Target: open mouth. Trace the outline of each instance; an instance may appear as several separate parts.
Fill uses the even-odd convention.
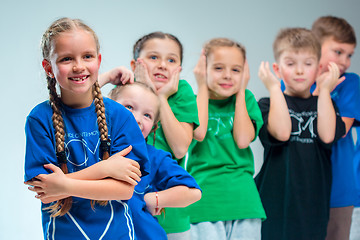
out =
[[[86,80],[89,76],[87,74],[86,76],[80,77],[76,77],[68,78],[72,81],[79,82],[82,82]]]
[[[167,81],[167,77],[165,75],[157,73],[158,74],[154,74],[155,79],[159,81]]]

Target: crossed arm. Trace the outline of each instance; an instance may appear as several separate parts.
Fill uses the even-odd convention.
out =
[[[136,161],[123,157],[131,151],[131,146],[112,156],[108,159],[100,162],[82,170],[74,173],[64,174],[62,170],[53,164],[47,164],[43,166],[53,172],[49,174],[41,174],[37,176],[32,180],[24,183],[30,185],[28,189],[31,191],[36,192],[36,198],[40,199],[43,203],[48,203],[62,199],[71,196],[79,197],[94,200],[115,200],[119,199],[124,200],[130,199],[133,193],[134,187],[140,179],[141,174],[139,165]]]

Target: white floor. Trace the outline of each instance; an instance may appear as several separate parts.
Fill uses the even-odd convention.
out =
[[[354,208],[352,219],[352,222],[350,234],[350,240],[360,240],[360,207],[355,207],[357,208]]]

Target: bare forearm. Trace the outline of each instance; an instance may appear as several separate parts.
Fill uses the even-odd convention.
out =
[[[209,95],[207,87],[205,83],[203,86],[199,86],[197,98],[198,115],[200,124],[194,131],[194,139],[198,141],[203,141],[206,135],[208,124],[208,109]]]
[[[130,199],[133,193],[134,186],[124,182],[112,179],[92,180],[85,180],[71,179],[66,189],[66,195],[84,198],[94,200],[125,200]]]
[[[331,98],[330,93],[324,90],[320,90],[318,100],[318,120],[317,118],[318,124],[317,122],[318,133],[321,140],[326,143],[331,143],[334,139],[335,135],[336,123],[336,115]]]
[[[247,148],[251,142],[255,137],[255,130],[249,115],[246,107],[245,96],[245,91],[241,91],[237,94],[236,98],[235,113],[233,127],[233,136],[235,141],[240,149]]]
[[[189,188],[185,186],[176,186],[160,192],[158,192],[158,197],[157,201],[158,205],[158,208],[175,207],[185,207],[201,199],[201,192],[199,189],[193,188]],[[151,201],[154,206],[156,205],[156,200],[155,193],[150,193],[150,196],[146,196],[148,197],[148,201]]]
[[[184,157],[192,140],[193,136],[193,124],[179,122],[174,115],[166,99],[161,97],[160,99],[161,103],[160,119],[167,142],[168,143],[176,158],[180,158]]]
[[[110,80],[109,77],[110,72],[106,72],[101,74],[98,76],[98,82],[100,87],[102,87],[108,83],[109,83]]]
[[[99,180],[108,177],[106,173],[103,170],[102,166],[105,162],[103,161],[101,161],[97,163],[79,171],[67,174],[67,177],[69,177],[73,179],[86,180]]]
[[[286,141],[290,138],[291,130],[291,120],[287,104],[284,96],[280,88],[270,90],[270,106],[268,118],[268,125],[267,127],[271,135],[275,138],[280,141]]]

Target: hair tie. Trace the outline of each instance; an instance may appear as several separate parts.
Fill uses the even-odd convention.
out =
[[[62,152],[56,152],[57,159],[58,163],[62,164],[66,164],[67,162],[66,155],[65,151],[60,151]]]
[[[102,156],[101,159],[104,160],[109,158],[110,156],[110,145],[111,147],[110,139],[106,140],[101,140],[100,143],[100,148]]]
[[[109,152],[110,148],[111,145],[110,140],[101,140],[100,143],[100,148],[102,152]]]

